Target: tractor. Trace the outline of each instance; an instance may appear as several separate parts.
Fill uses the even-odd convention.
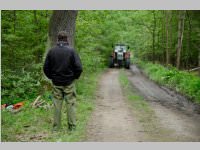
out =
[[[128,51],[129,48],[130,47],[124,44],[114,44],[116,45],[112,46],[114,49],[111,56],[110,55],[109,63],[109,67],[112,68],[116,66],[118,66],[120,68],[124,66],[127,69],[131,68],[130,67],[130,51]]]

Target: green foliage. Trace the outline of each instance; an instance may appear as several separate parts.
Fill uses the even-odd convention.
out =
[[[45,51],[45,47],[47,39],[48,25],[48,19],[45,15],[46,11],[36,11],[36,19],[34,16],[34,11],[17,11],[3,10],[1,14],[2,16],[2,22],[1,26],[2,28],[2,50],[1,48],[2,54],[2,69],[11,69],[14,71],[21,69],[25,66],[34,62],[38,63],[41,62],[43,54]],[[15,11],[15,16],[14,14]]]
[[[96,51],[81,49],[79,54],[82,62],[83,67],[83,71],[86,72],[90,73],[98,71],[100,69],[105,67],[104,63],[104,59],[102,55],[97,51]]]
[[[1,49],[2,53],[2,103],[12,104],[21,101],[34,99],[37,95],[41,93],[45,82],[42,72],[42,58],[45,51],[45,47],[47,39],[48,25],[48,16],[45,15],[51,12],[49,11],[33,11],[3,10],[1,14],[2,20],[1,24],[2,30],[2,45]]]
[[[120,72],[119,80],[124,89],[126,89],[130,88],[130,86],[129,81],[127,77],[123,71]]]
[[[29,66],[28,72],[27,70],[23,70],[20,72],[13,72],[10,70],[4,70],[2,73],[2,103],[13,104],[19,102],[19,101],[30,100],[34,99],[35,97],[43,91],[43,84],[46,82],[43,76],[42,71],[42,64],[36,64]]]
[[[149,62],[146,62],[138,61],[139,66],[143,68],[145,72],[149,77],[151,79],[157,82],[162,85],[165,85],[177,91],[186,95],[196,102],[199,103],[200,103],[200,78],[192,74],[182,71],[180,71],[175,68],[171,66],[165,67],[159,64],[153,64]]]

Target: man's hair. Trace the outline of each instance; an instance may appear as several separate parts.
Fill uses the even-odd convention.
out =
[[[67,37],[67,32],[65,31],[60,31],[58,34],[58,41],[61,41],[68,42]]]

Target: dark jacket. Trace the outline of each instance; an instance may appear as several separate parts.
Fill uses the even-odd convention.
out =
[[[57,46],[49,50],[48,54],[47,54],[43,69],[44,72],[47,77],[52,80],[53,84],[58,86],[62,86],[69,85],[74,81],[72,80],[78,79],[81,74],[82,70],[82,66],[81,61],[78,55],[74,49],[70,47],[69,47],[67,43],[65,43],[61,42],[57,44]]]

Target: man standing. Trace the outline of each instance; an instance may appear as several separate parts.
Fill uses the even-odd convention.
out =
[[[53,86],[53,93],[52,91],[53,96],[54,108],[55,106],[54,118],[53,129],[54,131],[59,129],[61,125],[61,111],[63,100],[67,101],[66,102],[67,107],[68,125],[68,129],[71,131],[75,129],[76,125],[75,109],[76,95],[74,80],[79,78],[82,72],[82,66],[81,61],[78,55],[75,50],[68,45],[67,34],[65,31],[60,31],[58,34],[58,40],[57,44],[54,48],[50,49],[46,57],[43,69],[45,74],[48,78],[52,80]]]

